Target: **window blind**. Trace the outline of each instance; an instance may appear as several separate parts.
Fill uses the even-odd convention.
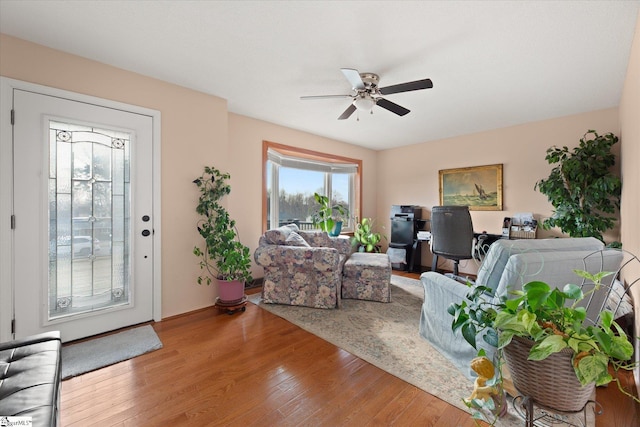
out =
[[[267,151],[267,158],[274,163],[284,167],[330,173],[338,173],[347,174],[356,173],[358,169],[358,165],[349,163],[329,162],[288,156],[269,148]]]

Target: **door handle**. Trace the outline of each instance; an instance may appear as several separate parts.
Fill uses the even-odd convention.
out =
[[[150,235],[151,233],[152,232],[148,229],[144,229],[143,231],[142,229],[142,236],[146,237]],[[143,222],[149,222],[150,220],[150,216],[148,215],[143,215],[141,219],[142,219]]]

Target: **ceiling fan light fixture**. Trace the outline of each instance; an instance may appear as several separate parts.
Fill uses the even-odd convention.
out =
[[[309,96],[300,97],[303,99],[347,98],[349,98],[351,102],[344,112],[338,118],[338,120],[345,120],[352,116],[353,112],[361,112],[373,114],[373,107],[377,106],[387,110],[399,116],[404,116],[411,111],[381,96],[386,95],[432,88],[434,83],[429,79],[417,80],[379,88],[379,75],[372,73],[360,73],[358,70],[350,68],[342,68],[341,70],[353,89],[349,95],[331,95]]]
[[[354,104],[354,105],[358,110],[368,112],[366,111],[371,111],[372,109],[375,104],[375,102],[372,97],[368,94],[362,94],[355,99]]]

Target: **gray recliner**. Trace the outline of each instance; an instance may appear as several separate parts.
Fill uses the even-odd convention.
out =
[[[470,361],[477,355],[477,351],[465,340],[460,332],[453,333],[451,327],[453,318],[446,309],[453,303],[461,303],[471,291],[470,286],[481,285],[489,287],[493,292],[487,298],[496,300],[530,281],[539,280],[560,288],[569,283],[581,284],[581,278],[575,274],[574,269],[586,270],[594,273],[600,271],[618,271],[623,254],[614,250],[604,250],[603,243],[594,238],[567,238],[565,239],[545,239],[499,240],[492,245],[479,270],[476,282],[467,284],[434,272],[423,273],[420,278],[424,288],[424,302],[422,308],[420,324],[420,335],[444,355],[469,378],[476,376],[469,367]],[[484,348],[490,358],[496,351],[479,337],[477,341],[479,348]],[[588,311],[588,317],[598,316],[602,304],[602,300],[598,308],[596,302]]]

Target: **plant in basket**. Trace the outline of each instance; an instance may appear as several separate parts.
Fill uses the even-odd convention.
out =
[[[501,365],[504,360],[509,369],[515,386],[521,394],[529,397],[539,404],[558,411],[575,412],[582,410],[590,398],[595,387],[615,381],[623,393],[640,402],[637,398],[622,388],[617,375],[610,375],[609,365],[616,374],[620,369],[631,370],[636,366],[631,362],[633,347],[623,329],[614,321],[612,312],[606,310],[601,311],[597,325],[587,319],[587,310],[580,303],[588,300],[590,294],[599,290],[603,278],[613,273],[601,272],[596,274],[575,270],[576,274],[596,286],[584,293],[580,286],[569,284],[562,289],[553,289],[546,283],[538,281],[528,282],[521,290],[512,292],[513,297],[496,301],[486,293],[491,290],[479,285],[459,304],[452,304],[447,311],[453,315],[452,330],[461,332],[464,337],[475,349],[477,336],[482,336],[483,340],[497,349],[498,374],[489,385],[501,387],[502,379]],[[489,409],[495,413],[496,404],[494,396],[483,399],[469,399],[466,405],[480,411]]]

